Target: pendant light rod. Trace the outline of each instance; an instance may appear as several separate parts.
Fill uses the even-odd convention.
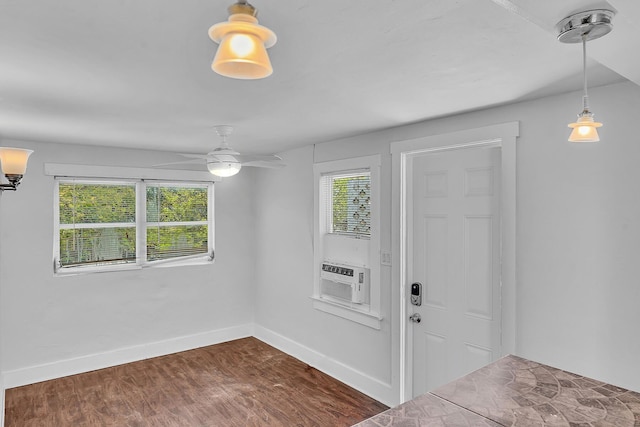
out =
[[[588,97],[587,73],[586,68],[586,50],[587,34],[583,34],[582,37],[583,64],[583,112],[589,112]]]

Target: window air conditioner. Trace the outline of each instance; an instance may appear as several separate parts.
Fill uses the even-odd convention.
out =
[[[365,303],[368,291],[369,281],[369,269],[367,268],[348,265],[324,261],[321,266],[320,278],[329,282],[326,286],[321,286],[322,292],[322,296],[328,296],[337,298],[360,304]],[[339,286],[331,285],[333,283]]]

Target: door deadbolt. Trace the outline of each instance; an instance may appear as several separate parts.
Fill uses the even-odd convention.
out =
[[[411,285],[410,300],[411,304],[415,306],[421,306],[422,304],[422,284],[418,282],[416,282]]]

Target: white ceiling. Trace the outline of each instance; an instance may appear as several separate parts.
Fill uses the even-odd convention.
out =
[[[260,22],[277,33],[279,42],[269,50],[275,74],[265,79],[253,81],[234,80],[217,75],[209,67],[217,46],[207,36],[208,27],[227,18],[226,9],[234,0],[0,0],[0,135],[5,138],[155,149],[179,152],[207,152],[219,143],[212,127],[217,124],[232,124],[236,129],[230,144],[242,151],[267,153],[422,120],[581,88],[581,47],[556,42],[555,23],[572,12],[603,6],[617,10],[612,34],[588,44],[590,86],[630,79],[640,85],[640,38],[630,19],[640,15],[640,3],[636,0],[583,1],[531,0],[250,0],[259,11]]]

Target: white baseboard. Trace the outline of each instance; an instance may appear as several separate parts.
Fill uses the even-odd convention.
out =
[[[391,384],[386,383],[359,371],[356,369],[330,358],[325,355],[261,326],[255,325],[254,330],[254,336],[258,339],[294,357],[326,374],[383,403],[388,406],[394,406],[393,404],[397,399],[393,391]]]
[[[247,324],[234,327],[174,338],[162,341],[138,345],[103,353],[99,353],[60,361],[3,372],[4,385],[2,389],[3,395],[5,388],[11,388],[109,367],[211,345],[242,338],[254,336],[254,324]],[[4,395],[2,401],[4,410]]]

